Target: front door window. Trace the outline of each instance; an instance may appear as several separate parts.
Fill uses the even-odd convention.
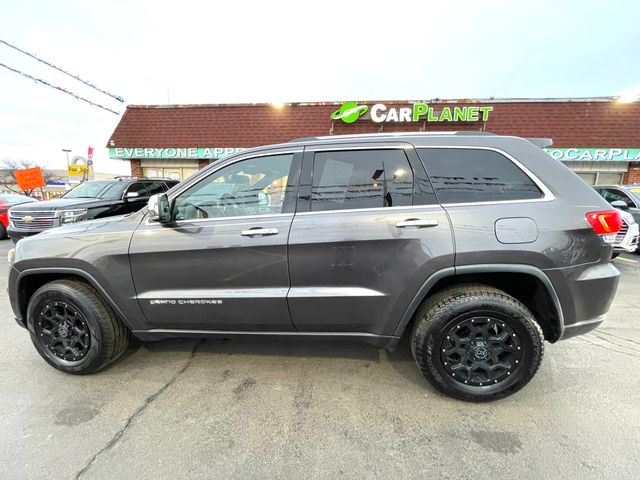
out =
[[[220,169],[194,185],[177,197],[173,206],[173,219],[178,220],[187,220],[211,218],[265,215],[282,213],[287,183],[292,163],[293,154],[283,154],[249,159],[237,162]]]

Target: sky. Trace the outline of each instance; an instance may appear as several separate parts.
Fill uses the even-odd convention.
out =
[[[0,29],[1,38],[125,99],[124,105],[0,43],[0,63],[49,81],[122,113],[126,104],[287,102],[450,98],[571,97],[615,96],[640,86],[640,1],[617,1],[429,1],[275,1],[164,1],[111,0],[107,2],[23,0],[3,3]],[[0,159],[25,159],[48,168],[66,168],[65,148],[72,149],[72,155],[86,155],[88,145],[93,147],[96,172],[128,174],[128,162],[109,160],[106,144],[120,117],[89,105],[0,67]]]

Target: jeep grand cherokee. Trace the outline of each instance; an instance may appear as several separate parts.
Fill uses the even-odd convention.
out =
[[[92,374],[121,357],[133,335],[145,341],[173,337],[224,337],[247,335],[358,339],[391,349],[407,334],[418,369],[438,390],[462,400],[481,401],[504,397],[520,389],[534,376],[542,359],[544,341],[554,342],[594,330],[603,320],[616,291],[619,273],[611,263],[612,243],[621,226],[620,213],[567,168],[540,149],[541,140],[479,134],[390,134],[310,138],[246,151],[208,167],[166,193],[150,197],[147,209],[122,217],[90,221],[61,227],[19,242],[13,254],[8,293],[19,324],[27,328],[37,352],[52,366],[67,373]]]

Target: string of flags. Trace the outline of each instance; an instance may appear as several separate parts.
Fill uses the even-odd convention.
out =
[[[0,43],[5,45],[46,65],[88,86],[94,89],[99,92],[104,94],[120,102],[120,103],[124,103],[124,99],[120,96],[111,93],[107,91],[100,88],[94,84],[88,81],[83,79],[79,75],[74,75],[60,67],[53,64],[33,54],[19,48],[20,47],[15,46],[4,40],[0,39]]]
[[[22,71],[15,69],[4,64],[0,62],[0,66],[5,68],[24,77],[45,85],[74,97],[76,99],[87,103],[93,106],[97,107],[115,114],[119,116],[119,112],[107,107],[87,99],[75,93],[70,91],[63,87],[50,84],[50,83],[42,79],[34,77]]]

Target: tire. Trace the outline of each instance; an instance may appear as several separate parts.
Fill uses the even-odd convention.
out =
[[[410,344],[415,361],[426,379],[438,390],[447,395],[464,401],[481,402],[504,398],[516,392],[529,382],[538,370],[543,357],[544,339],[543,333],[529,309],[513,297],[498,289],[484,285],[468,284],[448,288],[426,299],[415,314]]]
[[[117,360],[126,350],[130,340],[130,332],[109,306],[101,299],[94,288],[82,281],[67,279],[62,279],[45,284],[34,293],[29,302],[27,310],[27,326],[33,343],[37,351],[51,366],[66,373],[83,375],[95,373]]]
[[[7,230],[7,229],[4,224],[0,222],[0,240],[6,239],[8,237]]]

